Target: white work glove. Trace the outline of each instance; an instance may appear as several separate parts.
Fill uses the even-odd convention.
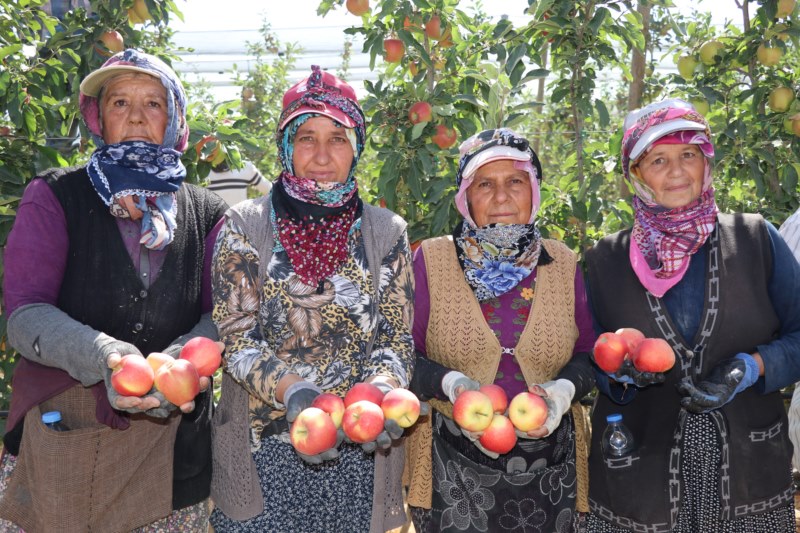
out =
[[[519,438],[531,439],[536,439],[548,436],[559,426],[562,418],[569,411],[575,392],[575,386],[571,381],[564,379],[558,379],[558,380],[546,382],[540,385],[533,385],[529,387],[529,392],[541,396],[545,401],[548,407],[548,415],[544,423],[541,427],[526,433],[517,430],[517,434]]]
[[[480,444],[479,440],[483,434],[483,432],[471,432],[462,428],[460,428],[463,435],[468,439],[484,454],[489,457],[493,459],[497,459],[500,455],[498,453],[490,451],[486,449]]]
[[[444,375],[442,379],[442,390],[449,399],[451,403],[455,403],[458,395],[467,390],[478,390],[480,387],[480,383],[471,379],[462,373],[454,370],[452,370]]]

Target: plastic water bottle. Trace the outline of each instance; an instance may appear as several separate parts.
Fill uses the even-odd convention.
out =
[[[49,428],[55,431],[67,431],[70,429],[62,422],[61,413],[58,411],[51,411],[42,414],[42,422]]]
[[[631,452],[634,448],[634,442],[632,434],[622,421],[622,414],[611,414],[606,417],[608,424],[603,434],[602,445],[604,455],[609,458],[617,458],[625,456]]]

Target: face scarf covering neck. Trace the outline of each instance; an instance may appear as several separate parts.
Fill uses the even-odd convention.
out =
[[[635,218],[629,255],[632,267],[643,286],[655,296],[660,298],[681,280],[688,269],[692,255],[700,249],[714,230],[718,211],[715,201],[709,160],[715,155],[707,131],[681,130],[658,139],[645,150],[640,159],[656,144],[664,143],[697,145],[706,159],[701,197],[685,206],[669,209],[655,203],[653,192],[638,176],[638,168],[629,169],[630,161],[623,157],[623,167],[636,192],[633,202]],[[678,117],[706,124],[704,118],[694,111],[668,109],[655,113],[629,130],[623,142],[623,153],[629,154],[637,139],[649,128]]]
[[[339,271],[349,258],[349,235],[359,227],[362,208],[355,177],[355,168],[363,145],[353,130],[345,128],[345,132],[354,149],[354,158],[347,180],[342,183],[322,183],[294,175],[293,158],[294,140],[298,127],[311,118],[323,115],[308,113],[295,117],[279,134],[279,156],[284,170],[276,181],[271,193],[273,226],[276,230],[276,251],[285,250],[296,275],[304,284],[320,288],[322,281]],[[343,126],[333,121],[338,128]]]
[[[92,185],[113,216],[123,218],[142,219],[140,243],[151,250],[162,250],[172,242],[176,227],[176,194],[187,173],[181,161],[181,150],[185,148],[189,134],[184,115],[186,100],[182,87],[174,72],[157,58],[132,50],[127,50],[108,60],[101,68],[117,65],[131,65],[148,70],[165,86],[167,98],[167,125],[162,146],[137,140],[108,145],[102,140],[99,102],[97,98],[81,95],[81,111],[98,147],[90,158],[87,169]]]
[[[482,302],[497,297],[510,291],[531,274],[538,264],[541,252],[541,236],[534,222],[540,203],[538,168],[538,157],[536,167],[531,163],[536,157],[526,140],[507,129],[484,131],[465,141],[460,148],[462,155],[457,176],[458,198],[464,198],[472,182],[476,168],[470,176],[464,177],[463,172],[470,160],[496,146],[515,148],[529,157],[527,161],[514,161],[515,168],[528,172],[532,190],[532,213],[528,224],[506,224],[496,223],[479,227],[475,224],[465,201],[456,201],[457,208],[464,218],[463,222],[456,225],[453,235],[459,261],[466,279],[478,301]]]

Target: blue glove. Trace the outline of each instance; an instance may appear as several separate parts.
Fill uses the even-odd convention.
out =
[[[625,359],[617,372],[612,374],[608,374],[610,378],[620,383],[631,384],[640,388],[654,384],[659,384],[664,382],[665,378],[665,373],[653,372],[642,372],[636,369],[633,364],[629,359]]]
[[[294,383],[287,388],[284,397],[284,404],[286,408],[286,421],[291,424],[303,410],[311,406],[314,399],[322,393],[321,389],[316,385],[307,381],[302,380]]]
[[[711,370],[706,379],[696,385],[690,377],[682,379],[677,388],[682,397],[681,402],[682,407],[693,413],[705,413],[719,408],[728,403],[739,393],[754,384],[759,379],[759,365],[751,355],[744,353],[740,353],[733,357],[721,362]]]

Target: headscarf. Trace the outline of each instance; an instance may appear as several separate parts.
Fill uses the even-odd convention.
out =
[[[453,235],[459,261],[468,283],[479,302],[497,297],[513,289],[535,269],[542,253],[541,236],[534,222],[540,203],[540,182],[542,178],[541,164],[526,139],[508,128],[481,131],[460,144],[460,157],[456,180],[458,191],[455,198],[456,206],[464,220],[456,225]],[[515,168],[526,171],[530,177],[532,210],[527,224],[511,224],[495,223],[478,227],[474,221],[467,202],[467,189],[471,186],[477,170],[484,165],[498,160],[513,160]]]
[[[186,122],[186,97],[181,83],[174,71],[158,58],[130,48],[111,57],[98,69],[85,78],[81,84],[80,107],[84,122],[91,133],[97,147],[91,156],[87,168],[92,185],[113,216],[121,218],[142,218],[140,242],[149,249],[162,250],[173,240],[176,227],[176,194],[187,173],[180,158],[187,145],[189,132]],[[165,88],[167,99],[167,124],[162,145],[139,141],[127,141],[108,145],[102,139],[102,123],[100,113],[100,100],[104,86],[115,76],[136,72],[147,74],[159,80]]]
[[[271,192],[271,218],[276,231],[276,251],[285,251],[296,275],[304,284],[321,288],[323,280],[336,273],[347,261],[350,253],[348,243],[351,233],[360,227],[360,218],[363,206],[359,197],[355,169],[365,144],[365,120],[354,91],[349,85],[314,65],[310,76],[289,89],[285,95],[276,138],[282,170]],[[342,183],[324,183],[295,175],[293,165],[294,141],[297,130],[304,122],[315,117],[326,117],[331,119],[337,127],[342,127],[354,150],[354,156],[347,179]]]
[[[714,156],[714,147],[710,140],[710,131],[707,121],[688,103],[678,99],[668,99],[631,112],[626,119],[622,147],[622,166],[625,177],[631,184],[635,192],[633,202],[635,217],[629,254],[632,267],[643,286],[655,296],[660,297],[681,280],[688,269],[692,255],[700,249],[714,230],[718,211],[712,185],[711,162]],[[705,158],[704,176],[700,197],[687,205],[670,209],[655,203],[653,192],[640,177],[636,165],[654,146],[665,143],[697,145]]]

